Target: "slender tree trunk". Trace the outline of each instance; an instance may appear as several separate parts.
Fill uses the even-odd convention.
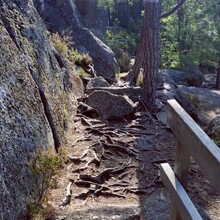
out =
[[[180,56],[184,54],[186,48],[185,35],[185,29],[184,31],[185,27],[184,20],[185,14],[184,9],[182,6],[178,11],[177,13],[178,17],[178,34],[179,50]],[[177,0],[177,4],[179,4],[181,1],[182,0]]]
[[[220,61],[219,59],[218,65],[218,69],[216,83],[216,89],[218,89],[219,91],[220,87]]]
[[[159,0],[144,0],[145,11],[144,24],[143,24],[145,28],[143,42],[143,70],[144,68],[143,77],[143,94],[142,99],[147,105],[147,106],[151,108],[155,105],[156,95],[156,74],[158,73],[159,65],[159,48],[160,44],[159,25],[159,13],[160,7]]]
[[[137,84],[137,80],[140,72],[140,68],[142,67],[143,61],[143,48],[144,38],[144,34],[145,30],[144,25],[142,27],[140,40],[136,53],[135,62],[133,67],[130,73],[129,80],[130,84],[135,84],[135,85]]]

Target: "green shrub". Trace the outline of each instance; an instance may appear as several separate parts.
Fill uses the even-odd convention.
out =
[[[110,30],[107,30],[105,33],[106,44],[112,49],[115,54],[118,48],[122,49],[127,53],[131,55],[134,55],[137,44],[138,39],[138,35],[135,33],[129,33],[126,31],[118,31],[114,33]]]
[[[81,55],[77,57],[76,56],[75,64],[83,68],[87,68],[91,63],[92,65],[92,58],[88,55],[90,54],[86,53]]]
[[[80,77],[82,78],[89,77],[91,76],[87,73],[85,71],[82,67],[79,67],[77,70],[77,72],[79,76]]]
[[[73,43],[70,38],[71,37],[66,36],[62,37],[57,33],[50,35],[50,39],[54,46],[58,52],[59,53],[71,63],[69,64],[75,64],[80,67],[78,72],[80,76],[85,77],[85,75],[87,76],[84,70],[88,69],[90,64],[92,64],[92,58],[90,57],[88,53],[86,53],[80,54],[77,49],[70,48]]]
[[[39,150],[34,154],[30,163],[30,169],[32,173],[33,177],[33,184],[34,192],[29,202],[28,207],[29,214],[31,218],[35,218],[33,217],[36,216],[40,213],[46,213],[42,206],[42,202],[45,197],[46,192],[51,189],[57,188],[57,184],[54,178],[54,175],[56,175],[62,167],[64,163],[65,154],[66,154],[64,150],[62,148],[59,153],[56,153],[54,149],[53,150],[51,146],[47,150],[41,149]]]
[[[34,182],[35,196],[37,201],[41,201],[43,197],[47,190],[55,187],[56,183],[53,177],[59,170],[62,167],[63,163],[63,152],[57,153],[56,154],[55,150],[50,147],[46,150],[38,150],[33,157],[30,166],[31,171],[34,177]]]
[[[70,37],[66,36],[62,37],[57,33],[55,33],[50,35],[50,40],[53,44],[55,48],[58,52],[59,53],[66,58],[68,57],[68,55],[69,47],[70,47],[72,43]]]

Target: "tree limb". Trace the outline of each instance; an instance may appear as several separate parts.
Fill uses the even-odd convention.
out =
[[[159,17],[159,19],[163,19],[169,16],[178,10],[186,1],[187,0],[183,0],[181,1],[174,7],[168,12],[163,14]]]

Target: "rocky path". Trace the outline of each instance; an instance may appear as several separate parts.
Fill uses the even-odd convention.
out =
[[[115,219],[120,220],[153,219],[168,219],[168,213],[170,201],[169,196],[164,187],[160,179],[159,172],[159,164],[163,162],[169,162],[172,166],[174,161],[175,139],[171,131],[159,122],[151,114],[138,112],[136,115],[136,119],[130,120],[103,122],[96,119],[92,119],[82,116],[78,116],[74,122],[72,131],[69,135],[69,139],[68,154],[65,169],[62,170],[57,178],[58,188],[50,192],[48,196],[47,207],[52,209],[55,217],[51,219],[75,220],[82,219],[88,220],[92,219],[109,220]],[[216,194],[199,172],[197,167],[192,160],[192,166],[190,170],[189,193],[204,219],[219,219],[220,201]],[[72,196],[67,199],[66,194],[68,185],[72,191]],[[207,194],[209,197],[209,202],[207,199]],[[64,197],[66,201],[62,200]]]

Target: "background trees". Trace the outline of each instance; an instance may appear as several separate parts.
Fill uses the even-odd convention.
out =
[[[142,98],[145,103],[151,108],[155,103],[156,86],[155,77],[158,71],[160,55],[159,50],[160,46],[159,23],[159,19],[162,18],[161,27],[162,38],[161,66],[163,68],[186,69],[189,71],[196,71],[198,68],[205,73],[217,72],[216,88],[220,90],[220,24],[220,0],[202,0],[198,1],[194,0],[187,0],[187,3],[183,6],[184,0],[168,0],[162,2],[164,11],[170,11],[164,15],[160,16],[161,13],[159,0],[143,0],[144,10],[144,20],[141,31],[137,32],[141,34],[139,44],[135,53],[136,57],[134,66],[131,72],[131,79],[135,84],[141,67],[143,67],[143,88],[144,94]],[[137,13],[136,7],[141,2],[137,0],[106,1],[110,5],[108,10],[112,12],[112,22],[116,28],[113,35],[111,31],[107,31],[107,43],[109,43],[109,36],[111,35],[111,43],[116,53],[122,55],[126,53],[132,53],[128,44],[128,39],[132,42],[131,38],[138,35],[134,31],[131,36],[132,28],[131,23],[135,24],[134,20],[138,18],[140,20],[140,16],[134,17],[135,13],[131,14],[131,7]],[[115,33],[126,33],[122,41],[118,40],[122,45],[119,48],[115,39]],[[132,29],[136,31],[141,27]],[[136,39],[133,43],[139,43]],[[174,14],[175,9],[179,10]],[[141,10],[137,11],[141,15]],[[128,55],[126,58],[129,63]],[[118,53],[117,50],[123,50]],[[105,1],[101,0],[100,3]],[[175,7],[172,6],[179,5]],[[122,70],[127,71],[127,69]]]
[[[220,0],[199,0],[201,1],[193,0],[187,0],[183,7],[176,13],[172,14],[172,15],[161,20],[161,68],[167,68],[182,69],[187,66],[197,66],[205,73],[212,73],[217,71],[219,56],[219,50],[220,41],[219,43],[220,25],[219,19],[220,7]],[[111,38],[111,45],[116,45],[120,42],[119,48],[121,48],[130,55],[136,55],[137,50],[133,48],[137,48],[141,27],[141,22],[143,19],[143,0],[99,0],[99,5],[108,8],[110,15],[112,27],[117,27],[117,30],[109,29]],[[123,2],[130,14],[129,20],[124,12],[124,16],[130,24],[130,27],[123,26],[121,20],[122,18],[118,16],[120,13],[122,1]],[[162,0],[162,11],[167,12],[177,4],[181,0]],[[121,32],[121,37],[117,34]],[[121,46],[122,43],[125,46]]]

